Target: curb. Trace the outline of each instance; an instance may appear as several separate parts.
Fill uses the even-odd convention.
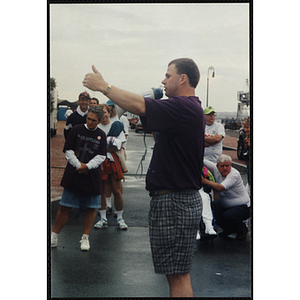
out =
[[[237,148],[228,146],[223,146],[223,150],[230,150],[237,151]]]
[[[243,165],[239,163],[233,162],[232,160],[232,166],[240,172],[247,172],[247,166]]]
[[[56,201],[61,200],[61,196],[56,196],[58,197],[51,198],[51,202],[52,202]]]

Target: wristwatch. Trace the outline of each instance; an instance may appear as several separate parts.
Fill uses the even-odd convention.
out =
[[[109,84],[108,84],[105,89],[103,93],[105,95],[107,95],[111,89],[111,85]]]

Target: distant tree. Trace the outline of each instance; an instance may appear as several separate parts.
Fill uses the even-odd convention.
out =
[[[56,87],[57,83],[56,85],[56,79],[53,77],[51,77],[50,80],[50,91],[53,91]],[[50,95],[50,113],[51,111],[51,114],[54,109],[54,104],[53,106],[54,100],[51,94]]]
[[[51,77],[50,80],[50,89],[51,91],[55,89],[57,84],[56,83],[56,79],[53,77]]]

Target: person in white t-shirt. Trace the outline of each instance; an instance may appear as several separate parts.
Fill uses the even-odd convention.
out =
[[[223,142],[225,135],[225,130],[223,125],[219,123],[215,122],[215,111],[213,107],[209,106],[203,110],[206,118],[205,134],[205,143],[204,158],[214,163],[216,163],[218,155],[222,154]],[[202,197],[203,203],[202,219],[211,220],[210,223],[212,223],[212,215],[210,202],[210,198],[212,199],[214,198],[214,194],[213,190],[209,193],[211,197],[209,198],[207,194]],[[208,232],[211,235],[217,235],[212,227],[209,227]],[[201,194],[203,191],[200,191]]]
[[[221,153],[222,155],[223,142],[225,135],[225,131],[224,127],[221,123],[215,122],[215,111],[213,107],[209,106],[203,110],[206,118],[205,137],[205,147],[204,158],[212,162],[216,163],[217,158]]]
[[[250,216],[250,198],[245,188],[240,174],[236,169],[232,168],[232,160],[230,156],[222,154],[217,158],[217,165],[205,159],[204,160],[204,164],[211,172],[214,176],[215,182],[210,181],[202,177],[202,183],[208,185],[219,193],[219,200],[212,201],[213,205],[214,215],[216,222],[224,231],[218,236],[227,236],[232,233],[237,233],[236,240],[242,241],[246,238],[248,230],[247,227],[243,221],[248,219]]]
[[[115,105],[113,101],[109,99],[106,103],[110,111],[109,119],[110,121],[110,125],[116,121],[120,121],[124,124],[125,136],[126,139],[124,143],[123,141],[122,148],[124,149],[125,153],[125,161],[126,159],[126,149],[129,132],[129,123],[126,117],[122,116],[119,119],[119,117],[116,110]],[[111,186],[107,183],[106,190],[106,196],[107,210],[107,214],[112,214],[112,201],[111,203],[112,193]],[[116,213],[114,213],[114,216],[116,216]]]
[[[123,144],[126,140],[125,135],[122,130],[119,135],[115,137],[107,137],[107,144],[108,147],[107,152],[107,158],[102,164],[102,186],[101,199],[100,220],[93,226],[96,228],[108,228],[108,223],[106,215],[107,213],[107,194],[109,189],[109,196],[112,190],[114,197],[114,202],[116,210],[117,220],[117,225],[119,229],[127,229],[128,227],[123,218],[123,213],[122,180],[124,178],[122,170],[118,156],[114,153],[116,150],[120,150]],[[104,116],[101,121],[98,127],[104,131],[107,136],[109,132],[113,123],[109,118],[110,108],[105,104],[100,104],[99,107],[101,107],[104,112]],[[112,211],[110,206],[110,208],[109,213],[113,212]]]
[[[125,132],[126,141],[123,145],[123,147],[126,151],[126,146],[129,133],[129,122],[127,118],[123,115],[119,118],[118,114],[117,114],[114,102],[112,100],[108,100],[106,103],[110,108],[110,116],[109,118],[111,122],[112,123],[117,120],[118,120],[124,124],[124,128]]]
[[[121,121],[124,125],[124,126],[126,141],[123,145],[123,147],[125,150],[126,152],[126,147],[128,139],[129,133],[129,122],[126,116],[122,115],[120,118],[120,123]]]
[[[67,119],[73,112],[71,109],[71,107],[68,107],[64,115],[66,118]]]

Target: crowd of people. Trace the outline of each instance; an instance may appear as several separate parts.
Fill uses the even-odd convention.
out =
[[[217,237],[216,224],[223,230],[218,236],[227,236],[232,233],[237,233],[236,238],[239,242],[245,240],[248,230],[245,222],[250,216],[250,198],[244,186],[240,173],[232,167],[231,157],[222,153],[225,130],[222,124],[215,122],[215,109],[210,106],[203,110],[200,99],[195,95],[195,89],[200,79],[200,73],[194,61],[186,58],[170,61],[162,83],[168,99],[155,100],[122,90],[106,82],[100,72],[92,65],[93,72],[85,75],[83,85],[91,90],[101,92],[110,99],[104,104],[99,104],[98,99],[90,97],[87,91],[79,94],[77,110],[68,116],[64,132],[65,139],[64,152],[68,163],[61,182],[64,189],[51,236],[51,246],[56,247],[58,243],[58,235],[68,220],[69,213],[72,207],[84,210],[84,228],[81,240],[81,250],[90,250],[89,236],[92,226],[102,229],[108,227],[107,214],[112,214],[112,194],[114,201],[115,213],[117,217],[117,226],[121,231],[128,228],[123,218],[122,181],[126,172],[126,146],[128,135],[128,120],[124,117],[119,120],[115,107],[116,104],[127,111],[140,116],[144,130],[155,132],[155,143],[151,160],[146,177],[146,188],[151,198],[149,216],[149,233],[153,262],[156,273],[165,274],[168,280],[171,297],[189,297],[193,295],[189,274],[196,240],[205,235]],[[250,162],[250,118],[244,127],[249,126],[247,143],[248,157]],[[101,220],[93,224],[98,209]]]
[[[116,153],[124,150],[128,135],[129,124],[127,118],[123,118],[119,121],[113,102],[109,100],[106,104],[99,104],[98,98],[91,98],[87,92],[82,92],[78,98],[78,106],[76,110],[68,115],[64,132],[66,142],[63,150],[66,156],[68,163],[62,179],[61,184],[64,188],[60,204],[60,208],[57,214],[51,237],[51,243],[52,247],[56,247],[58,243],[58,235],[68,220],[69,213],[72,208],[77,208],[84,211],[84,226],[83,235],[81,241],[81,250],[86,251],[90,249],[89,238],[89,234],[94,222],[97,208],[99,210],[100,220],[93,226],[96,228],[104,228],[108,227],[106,213],[112,213],[111,194],[114,194],[114,204],[116,209],[117,223],[117,227],[122,230],[129,228],[123,218],[123,212],[122,181],[126,172],[122,167],[121,162],[126,163]],[[88,167],[83,170],[83,165]]]

